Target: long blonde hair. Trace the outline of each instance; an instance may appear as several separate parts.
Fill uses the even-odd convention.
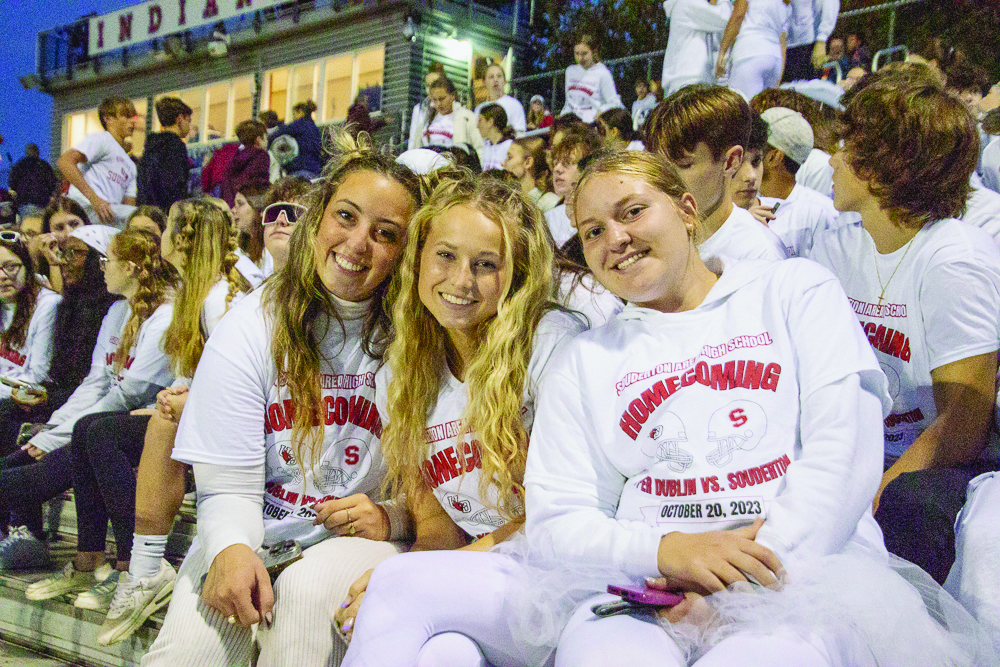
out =
[[[209,198],[181,200],[172,206],[169,215],[172,222],[171,239],[175,252],[179,252],[184,258],[184,276],[176,295],[172,318],[164,337],[164,351],[169,356],[178,375],[192,377],[202,354],[206,340],[206,333],[201,326],[201,316],[204,302],[212,288],[224,277],[230,283],[226,301],[227,310],[236,292],[250,292],[251,285],[236,269],[237,230],[231,214]]]
[[[414,493],[422,485],[421,467],[430,452],[426,434],[427,420],[435,406],[447,370],[446,357],[447,333],[421,302],[418,292],[421,253],[434,220],[460,204],[476,209],[500,227],[503,239],[503,261],[508,270],[497,313],[480,326],[479,346],[465,373],[468,399],[457,441],[463,442],[466,434],[475,431],[481,448],[482,474],[479,490],[481,499],[488,499],[490,486],[497,487],[497,510],[510,519],[524,511],[516,496],[523,498],[523,478],[528,438],[521,416],[535,330],[544,313],[551,308],[553,251],[541,212],[518,189],[493,179],[465,180],[442,183],[414,218],[402,263],[393,282],[392,293],[396,295],[392,318],[395,336],[385,355],[394,375],[388,389],[388,425],[382,435],[382,450],[390,471],[384,485],[394,493]]]
[[[367,171],[389,178],[404,187],[418,207],[422,199],[422,181],[411,170],[373,149],[367,134],[360,133],[356,142],[345,133],[336,138],[339,154],[326,165],[323,176],[307,196],[308,210],[295,226],[289,242],[289,259],[284,268],[272,276],[264,288],[263,299],[265,311],[273,323],[272,355],[281,382],[287,385],[294,408],[294,416],[290,446],[301,467],[312,466],[321,451],[324,435],[320,378],[322,340],[328,332],[328,321],[324,314],[343,326],[331,297],[321,281],[316,264],[316,238],[327,206],[344,180],[352,173]],[[371,303],[362,328],[362,349],[372,358],[381,359],[391,331],[387,294],[391,277],[387,277],[372,293]]]
[[[110,247],[119,262],[132,262],[137,268],[138,288],[134,296],[129,299],[131,314],[123,331],[120,343],[117,349],[112,368],[117,375],[126,367],[129,352],[136,343],[141,326],[165,300],[175,274],[160,257],[160,243],[158,238],[148,231],[133,229],[121,232],[112,239]]]

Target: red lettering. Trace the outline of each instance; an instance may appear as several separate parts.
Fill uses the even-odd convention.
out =
[[[119,43],[125,42],[131,40],[133,13],[119,15],[119,25],[120,29],[119,38]]]
[[[362,427],[371,404],[364,397],[358,396],[352,396],[350,399],[350,404],[348,421],[353,424]]]
[[[652,413],[662,402],[662,401],[668,397],[670,393],[662,381],[658,381],[648,389],[642,392],[641,398],[648,413]]]
[[[336,400],[334,420],[337,425],[342,425],[346,424],[348,417],[348,403],[346,398],[342,397],[337,397]]]
[[[334,421],[335,401],[334,397],[330,396],[324,396],[323,399],[324,409],[325,407],[324,416],[324,424],[327,426],[333,425]]]
[[[98,33],[97,46],[99,49],[104,47],[104,21],[98,21],[97,28],[98,26]]]
[[[882,351],[897,358],[899,358],[902,352],[904,342],[906,337],[900,332],[896,331],[890,342],[887,336],[888,345]]]
[[[649,416],[649,411],[641,399],[634,399],[629,407],[629,411],[638,423],[642,424],[646,422]]]
[[[285,420],[285,418],[280,405],[275,403],[270,405],[268,408],[268,413],[273,431],[280,431],[285,430],[288,426]]]
[[[219,8],[218,10],[217,0],[206,0],[206,4],[205,9],[203,13],[203,18],[206,19],[219,15]]]
[[[178,0],[179,16],[178,25],[186,25],[186,19],[185,10],[186,0]]]
[[[695,379],[695,369],[691,367],[681,378],[681,387],[685,387],[689,386],[694,383]]]
[[[651,493],[652,485],[652,481],[650,477],[647,477],[639,481],[639,489],[643,492],[649,494]]]
[[[359,453],[359,447],[355,445],[351,445],[345,448],[345,462],[349,465],[355,465],[359,462],[360,458]]]
[[[729,417],[735,427],[740,427],[744,425],[748,420],[743,409],[738,408],[730,411]]]
[[[771,363],[765,368],[763,377],[760,384],[761,389],[768,390],[776,392],[778,381],[780,376],[781,368],[779,364]]]
[[[251,7],[252,3],[252,0],[238,0],[236,7],[237,10],[246,7]]]
[[[620,421],[620,427],[632,440],[636,440],[641,429],[640,424],[627,412],[623,414],[623,415]]]
[[[459,477],[462,473],[462,467],[459,463],[455,454],[454,447],[449,447],[444,451],[444,455],[451,468],[454,477]]]
[[[761,377],[763,372],[764,366],[762,362],[747,361],[745,371],[742,380],[742,387],[756,390],[760,388]]]
[[[666,485],[666,480],[660,479],[655,479],[655,495],[660,496],[667,496]]]
[[[711,367],[711,388],[718,390],[726,390],[739,387],[741,383],[739,378],[736,373],[736,361],[727,361],[724,366],[721,364],[716,364]]]
[[[440,481],[430,460],[423,462],[422,469],[424,479],[429,488],[434,489],[440,485]]]
[[[695,367],[695,379],[700,383],[706,386],[710,386],[711,384],[709,365],[705,362],[698,362]]]
[[[443,453],[439,452],[432,457],[435,472],[440,484],[449,481],[453,476],[453,470]]]
[[[371,433],[375,434],[376,430],[381,431],[381,422],[379,413],[377,407],[373,404],[370,403],[370,408],[367,415],[367,418],[362,426]]]
[[[148,33],[151,34],[155,33],[160,29],[162,22],[162,8],[158,5],[151,5],[149,8],[149,26]]]
[[[899,358],[905,362],[909,362],[911,355],[909,340],[907,336],[904,341],[903,347],[899,356]]]

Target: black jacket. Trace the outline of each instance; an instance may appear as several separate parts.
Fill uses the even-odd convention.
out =
[[[191,167],[187,152],[186,146],[179,136],[171,132],[149,134],[146,140],[143,155],[137,165],[137,205],[154,205],[167,212],[172,204],[189,196],[188,187],[189,172]]]
[[[13,166],[8,179],[9,188],[17,193],[17,206],[32,204],[41,208],[45,208],[54,192],[56,185],[56,179],[52,168],[47,162],[37,157],[24,157]]]

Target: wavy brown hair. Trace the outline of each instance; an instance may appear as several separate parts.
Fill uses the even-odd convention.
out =
[[[497,313],[481,325],[478,332],[479,346],[466,371],[467,402],[457,442],[462,443],[469,432],[475,432],[481,449],[482,469],[479,494],[488,503],[490,486],[496,488],[499,511],[509,519],[522,514],[523,478],[528,439],[521,415],[535,330],[543,315],[553,307],[553,251],[542,212],[516,188],[493,179],[468,179],[442,183],[413,220],[402,264],[393,281],[393,293],[398,295],[392,311],[395,336],[385,355],[393,373],[388,392],[388,424],[383,434],[382,449],[390,471],[384,485],[394,493],[413,494],[424,483],[420,472],[429,452],[426,437],[427,420],[435,406],[446,372],[449,343],[447,333],[422,303],[419,296],[420,256],[434,221],[456,206],[469,206],[499,225],[503,236],[503,261],[508,270]],[[460,459],[465,450],[458,448]]]
[[[115,373],[120,373],[126,364],[129,352],[136,342],[142,325],[155,310],[165,302],[174,274],[160,257],[160,243],[158,238],[148,231],[132,229],[124,231],[116,235],[112,240],[109,247],[119,261],[133,263],[138,288],[134,296],[129,299],[131,314],[125,326],[112,368]]]
[[[750,108],[744,99],[735,91],[721,86],[706,84],[694,84],[683,88],[672,94],[650,112],[644,127],[645,137],[644,143],[648,151],[665,155],[673,161],[681,160],[686,153],[693,153],[698,143],[705,143],[716,161],[733,146],[744,146],[749,138],[751,121]]]
[[[201,325],[201,316],[205,300],[213,287],[222,279],[227,280],[229,288],[226,299],[226,310],[237,292],[249,293],[252,287],[236,269],[237,230],[231,213],[209,198],[181,200],[170,208],[170,239],[175,251],[183,255],[184,275],[176,294],[171,322],[164,335],[164,352],[170,357],[177,375],[192,377],[202,354],[207,336]]]
[[[971,189],[970,178],[977,167],[980,153],[980,143],[975,120],[961,101],[946,93],[939,86],[915,81],[904,74],[897,77],[887,75],[871,81],[852,92],[842,117],[841,131],[847,160],[853,171],[868,184],[869,191],[897,224],[919,228],[930,221],[963,216]]]
[[[367,134],[360,132],[356,141],[345,133],[337,137],[338,153],[326,166],[322,177],[308,195],[308,211],[296,224],[289,242],[289,257],[287,265],[267,281],[262,295],[265,311],[273,324],[272,356],[280,378],[287,384],[296,417],[293,422],[291,448],[303,468],[314,463],[323,443],[322,397],[320,383],[321,341],[327,335],[330,317],[343,327],[331,296],[324,286],[317,271],[315,241],[326,209],[339,187],[351,173],[371,172],[399,183],[412,197],[416,206],[422,201],[421,180],[410,169],[374,149]],[[374,290],[362,330],[362,350],[371,357],[381,359],[391,332],[390,305],[387,298],[391,275]]]

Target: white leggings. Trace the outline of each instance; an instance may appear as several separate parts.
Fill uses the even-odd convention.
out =
[[[272,628],[258,626],[256,634],[259,656],[255,663],[260,666],[285,665],[327,667],[339,665],[347,648],[333,630],[333,615],[347,595],[349,586],[367,570],[400,551],[397,544],[352,537],[332,537],[304,550],[303,559],[288,567],[276,581]],[[225,667],[250,664],[254,641],[251,629],[229,623],[221,613],[203,604],[200,598],[201,581],[211,565],[205,562],[204,552],[196,540],[181,566],[163,627],[141,663],[145,667]]]
[[[543,662],[548,651],[534,649],[514,637],[507,623],[506,585],[519,565],[515,560],[505,555],[487,552],[432,551],[404,554],[387,560],[376,568],[357,618],[351,644],[343,663],[344,667],[500,667],[536,666]]]
[[[747,100],[749,100],[764,89],[776,87],[780,80],[782,67],[780,56],[765,54],[742,59],[733,63],[729,81],[729,87],[738,92]]]
[[[1000,472],[991,472],[977,477],[969,483],[966,503],[956,520],[956,558],[944,586],[979,622],[988,636],[992,638],[995,650],[1000,654]]]
[[[560,639],[555,660],[555,667],[605,667],[609,665],[627,665],[631,667],[686,667],[688,663],[675,642],[657,623],[654,616],[616,616],[598,618],[589,610],[595,604],[616,600],[614,596],[602,594],[593,597],[581,605],[569,622]],[[731,667],[739,665],[758,665],[762,667],[829,667],[830,662],[817,641],[817,646],[789,632],[780,631],[772,635],[760,636],[743,633],[734,634],[719,643],[693,664],[697,667]]]

